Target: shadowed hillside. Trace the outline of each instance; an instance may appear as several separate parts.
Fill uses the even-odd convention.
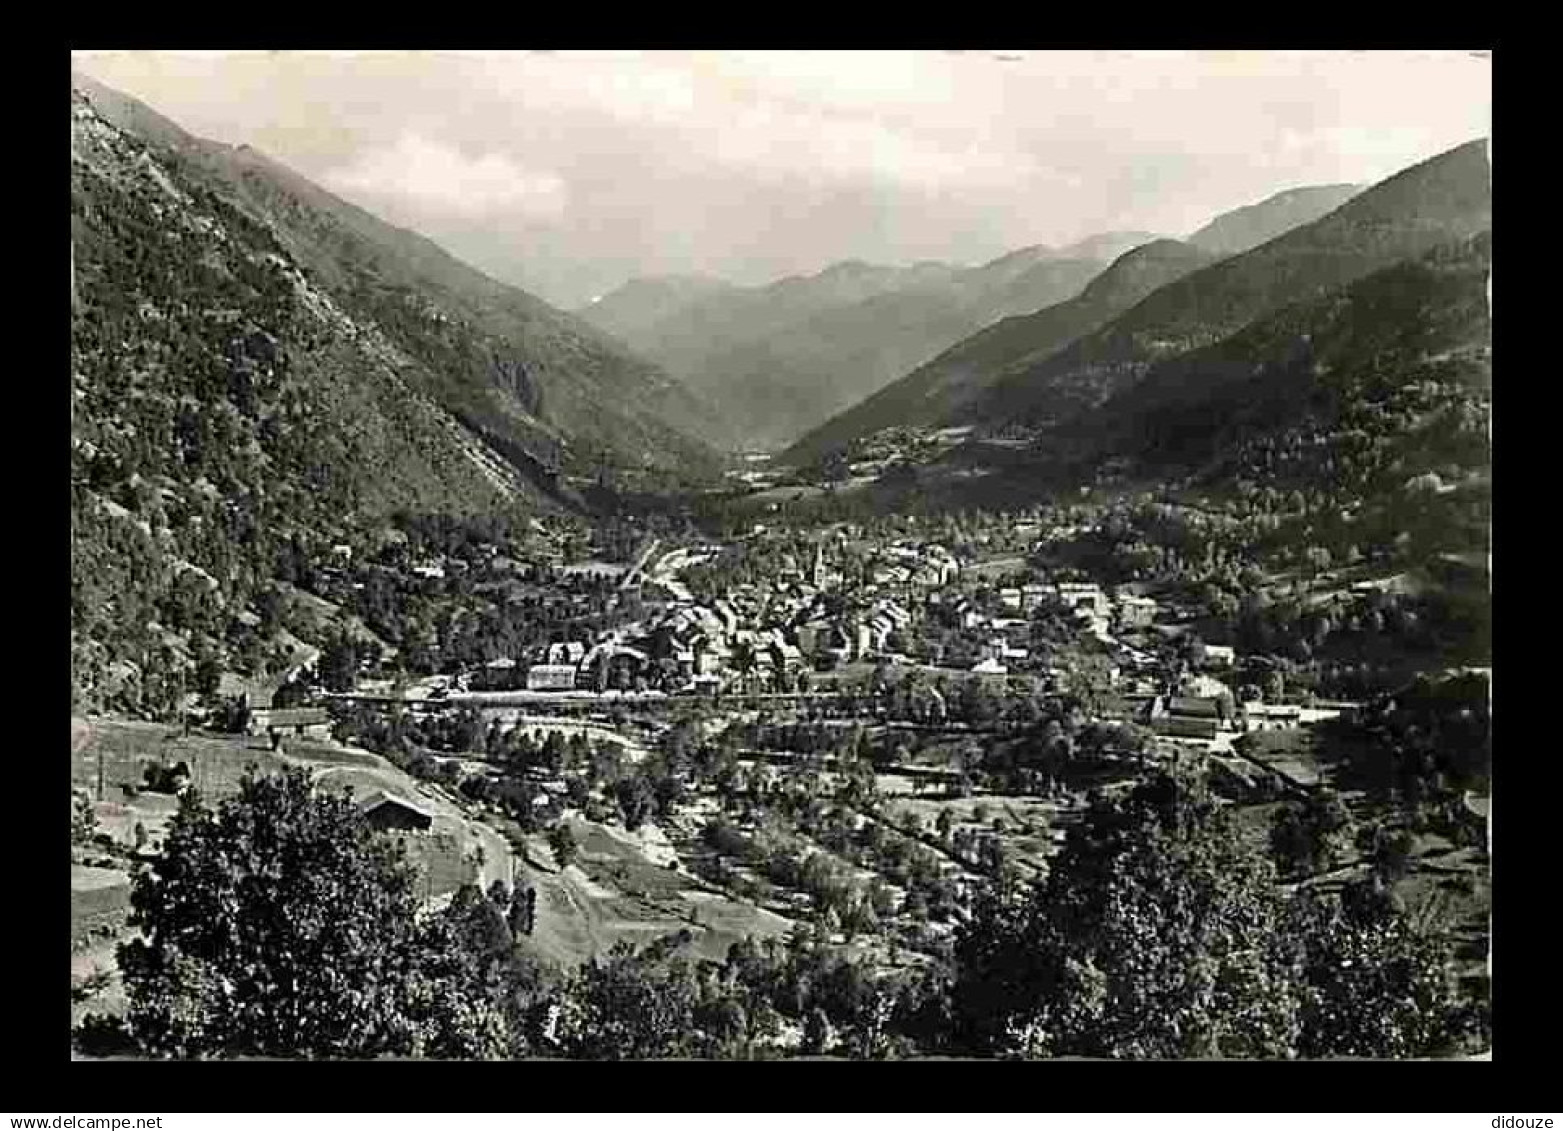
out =
[[[1005,374],[1044,357],[1098,326],[1163,284],[1209,262],[1209,256],[1178,241],[1158,240],[1125,253],[1074,298],[1027,315],[1006,318],[972,336],[807,435],[785,454],[793,462],[809,462],[860,437],[891,427],[930,426],[955,414]]]
[[[1327,292],[1401,260],[1421,255],[1439,244],[1472,236],[1491,225],[1491,191],[1485,141],[1475,141],[1408,169],[1361,193],[1328,215],[1243,254],[1191,273],[1160,289],[1108,325],[1037,364],[1007,376],[955,417],[973,422],[1044,424],[1103,401],[1139,378],[1151,363],[1217,342],[1268,311]]]
[[[412,383],[509,455],[590,475],[606,455],[612,464],[656,474],[701,475],[717,470],[719,460],[697,436],[710,436],[714,421],[688,390],[581,321],[516,288],[495,281],[457,260],[423,237],[380,221],[250,147],[233,148],[195,138],[133,100],[80,77],[75,80],[98,113],[154,148],[158,159],[173,164],[172,175],[196,178],[263,225],[285,254],[350,317],[371,323],[413,363]]]

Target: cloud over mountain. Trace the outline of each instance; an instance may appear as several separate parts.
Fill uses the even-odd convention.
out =
[[[553,218],[562,214],[568,203],[568,186],[556,173],[528,171],[507,155],[493,150],[473,157],[453,147],[417,135],[405,134],[389,147],[367,151],[350,163],[325,175],[324,182],[337,191],[465,218],[479,218],[498,213]]]

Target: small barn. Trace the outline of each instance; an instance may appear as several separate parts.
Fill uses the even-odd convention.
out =
[[[1152,723],[1155,733],[1169,737],[1187,738],[1208,741],[1216,740],[1218,733],[1218,721],[1214,718],[1204,718],[1189,716],[1168,714],[1157,719]]]
[[[372,827],[385,831],[400,831],[427,832],[433,827],[434,814],[405,799],[382,790],[375,790],[358,802],[359,811]]]
[[[1157,697],[1151,701],[1148,713],[1148,720],[1155,733],[1169,737],[1194,738],[1210,741],[1216,738],[1223,721],[1222,710],[1217,700],[1206,698],[1182,697]]]

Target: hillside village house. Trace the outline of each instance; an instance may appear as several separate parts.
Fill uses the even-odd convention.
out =
[[[1120,598],[1117,612],[1119,626],[1126,628],[1149,627],[1154,620],[1157,606],[1153,599],[1131,595]]]
[[[1261,702],[1244,703],[1243,712],[1248,729],[1257,730],[1292,729],[1300,725],[1302,716],[1300,707],[1292,704],[1268,704]]]
[[[853,627],[852,642],[852,656],[856,658],[866,657],[876,650],[874,629],[869,623],[859,622]]]
[[[824,648],[831,631],[830,622],[822,620],[813,620],[797,627],[795,634],[800,651],[806,656],[813,657]]]
[[[547,654],[547,661],[549,665],[578,667],[586,658],[588,649],[586,645],[579,641],[550,644]]]
[[[594,681],[599,689],[632,687],[637,680],[647,676],[650,665],[650,656],[644,650],[614,641],[604,641],[586,653],[576,667],[581,679]]]
[[[1085,583],[1063,582],[1057,586],[1058,596],[1066,606],[1077,609],[1085,608],[1095,616],[1106,617],[1110,612],[1110,604],[1107,596],[1097,583]]]
[[[1025,647],[1015,646],[1001,636],[995,636],[986,641],[981,647],[979,654],[985,659],[991,659],[1006,663],[1013,661],[1025,660],[1029,655],[1029,649]]]
[[[1218,700],[1223,698],[1232,699],[1231,689],[1224,683],[1208,675],[1198,674],[1187,680],[1185,694],[1202,699]]]
[[[1205,662],[1210,667],[1223,669],[1232,667],[1235,663],[1235,650],[1231,645],[1205,645]]]
[[[1156,696],[1149,704],[1147,715],[1151,727],[1156,734],[1170,737],[1199,739],[1213,742],[1227,721],[1223,716],[1223,709],[1217,699],[1167,696]]]
[[[255,735],[275,730],[303,738],[328,739],[331,731],[332,721],[325,708],[298,707],[294,708],[263,708],[254,710],[249,717],[248,734]]]
[[[511,657],[500,657],[487,663],[476,674],[472,682],[477,690],[511,690],[515,688],[517,677],[517,662]]]
[[[358,810],[372,827],[384,831],[427,832],[433,827],[434,815],[422,807],[378,788],[358,802]]]
[[[783,640],[778,640],[772,642],[770,654],[779,670],[792,671],[803,666],[803,657],[801,651],[798,647]]]

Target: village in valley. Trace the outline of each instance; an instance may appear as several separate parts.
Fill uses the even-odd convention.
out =
[[[489,639],[465,663],[428,648],[410,665],[355,617],[358,641],[292,652],[267,681],[223,677],[207,694],[186,694],[180,731],[127,722],[82,723],[75,768],[105,827],[130,852],[152,856],[180,789],[232,790],[242,764],[305,765],[411,850],[430,906],[444,906],[467,884],[509,890],[512,922],[553,959],[576,962],[627,938],[640,943],[676,930],[713,961],[745,937],[780,937],[803,925],[888,971],[946,957],[977,880],[1008,873],[1040,877],[1093,794],[1127,789],[1157,767],[1194,768],[1261,838],[1286,802],[1328,794],[1335,812],[1313,881],[1341,885],[1372,868],[1372,852],[1342,838],[1383,820],[1371,792],[1337,769],[1317,740],[1319,727],[1356,723],[1361,703],[1286,685],[1285,664],[1218,641],[1220,620],[1177,585],[1099,580],[1061,561],[1105,519],[1084,507],[993,516],[958,530],[912,518],[819,524],[757,523],[727,540],[664,531],[609,545],[535,524],[522,546],[471,539],[445,554],[389,528],[378,546],[332,545],[317,576],[310,604],[339,618],[388,574],[426,599],[510,603],[552,627],[510,650]],[[1469,882],[1485,855],[1485,797],[1468,794],[1452,829],[1422,837],[1412,855],[1428,862],[1418,890]],[[1374,601],[1383,583],[1314,574],[1298,585],[1343,608]],[[114,893],[99,871],[81,898],[111,909],[81,921],[101,938],[79,958],[84,969],[115,934]],[[1471,967],[1479,967],[1483,892],[1461,888]],[[155,754],[169,781],[142,780],[126,746]],[[102,781],[103,749],[123,776]]]
[[[1464,90],[1471,103],[1435,131],[1416,104],[1373,110],[1395,53],[1340,53],[1288,78],[1295,53],[1254,53],[1262,67],[1170,53],[988,58],[980,51],[771,61],[823,69],[819,120],[756,58],[668,52],[591,61],[551,52],[310,57],[274,51],[194,69],[160,52],[73,55],[71,179],[71,1050],[80,1059],[1480,1059],[1491,1050],[1491,196],[1483,63],[1447,58],[1404,90]],[[997,65],[1045,103],[1078,71],[1080,143],[996,153],[989,167],[886,124],[925,116],[927,91],[970,82],[948,125],[982,153]],[[795,147],[708,197],[733,155],[695,115],[705,104],[800,125]],[[1170,163],[1123,90],[1162,111],[1175,69],[1205,103],[1178,128],[1257,105]],[[330,144],[298,146],[333,100],[432,128],[387,150],[355,108]],[[840,95],[884,64],[916,105],[851,121]],[[1318,113],[1345,114],[1306,154],[1271,106],[1317,85]],[[655,121],[614,124],[635,73],[653,82]],[[845,213],[786,187],[843,177]],[[1335,150],[1362,131],[1400,140],[1373,158]],[[1231,156],[1282,137],[1297,167]],[[909,177],[863,225],[888,162]],[[1113,199],[1165,165],[1142,205]],[[1017,143],[1046,129],[1025,109],[1010,122]],[[552,122],[546,109],[568,93],[587,102]],[[727,251],[699,245],[731,220]],[[949,238],[903,238],[937,219]]]

